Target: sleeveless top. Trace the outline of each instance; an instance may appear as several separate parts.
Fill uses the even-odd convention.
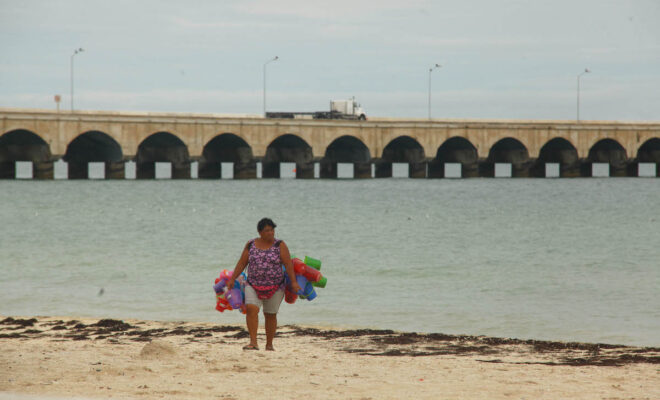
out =
[[[274,244],[269,248],[265,250],[257,248],[255,244],[255,239],[249,240],[249,249],[248,272],[247,282],[253,287],[260,299],[269,299],[278,290],[284,287],[284,275],[280,253],[280,247],[281,240],[275,240]]]

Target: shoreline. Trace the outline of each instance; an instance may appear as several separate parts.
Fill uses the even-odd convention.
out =
[[[660,360],[660,348],[605,344],[513,339],[480,336],[432,334],[371,329],[331,329],[291,325],[281,326],[275,339],[276,352],[265,352],[263,325],[259,330],[260,351],[242,351],[248,335],[243,325],[190,322],[170,322],[60,317],[0,317],[0,370],[8,371],[6,378],[0,378],[0,393],[17,393],[34,395],[140,399],[173,398],[260,398],[259,391],[252,383],[258,381],[268,385],[278,399],[304,395],[310,398],[396,398],[414,393],[417,398],[438,398],[439,393],[454,398],[486,396],[490,398],[548,397],[594,398],[594,389],[604,398],[660,397],[660,387],[657,383]]]
[[[580,339],[572,338],[554,337],[550,335],[538,337],[521,335],[493,334],[482,334],[478,332],[473,333],[458,331],[447,333],[428,330],[394,329],[388,326],[382,326],[371,324],[358,324],[350,323],[346,324],[326,323],[310,323],[304,322],[297,323],[283,322],[281,317],[279,327],[294,326],[317,329],[323,331],[390,331],[396,333],[402,333],[423,335],[442,335],[459,338],[491,338],[497,340],[510,340],[524,342],[573,343],[587,345],[599,345],[636,348],[660,349],[660,343],[637,342],[633,341],[626,343],[625,339],[618,341]],[[131,316],[109,315],[101,317],[91,314],[68,314],[44,315],[4,314],[0,313],[0,334],[2,334],[2,321],[7,318],[19,319],[51,319],[68,321],[69,320],[101,320],[106,319],[124,321],[136,321],[153,322],[167,324],[171,323],[222,326],[236,326],[245,327],[244,315],[239,314],[242,320],[237,321],[225,321],[221,318],[189,318],[185,319],[177,318],[144,318]],[[263,315],[260,313],[260,328],[263,328]]]

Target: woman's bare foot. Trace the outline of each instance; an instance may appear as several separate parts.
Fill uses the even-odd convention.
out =
[[[275,351],[274,347],[271,345],[267,345],[265,349],[268,351]]]

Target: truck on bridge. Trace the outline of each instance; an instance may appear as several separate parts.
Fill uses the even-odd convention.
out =
[[[359,104],[353,98],[348,100],[332,100],[330,103],[330,111],[300,112],[266,112],[266,118],[300,119],[336,119],[359,120],[366,120],[366,114]]]

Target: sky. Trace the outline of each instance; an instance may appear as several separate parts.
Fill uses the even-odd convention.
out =
[[[327,111],[330,100],[355,98],[371,117],[428,118],[429,88],[431,92],[431,117],[439,119],[533,119],[572,120],[577,118],[577,76],[587,68],[592,71],[580,77],[580,120],[660,121],[660,0],[559,0],[455,0],[301,1],[297,0],[133,1],[78,1],[0,0],[0,107],[55,109],[54,95],[61,95],[60,109],[70,110],[71,62],[73,58],[74,107],[80,110],[263,114],[264,69],[268,111]],[[72,57],[77,47],[85,50]],[[441,67],[428,72],[437,62]],[[265,64],[277,55],[279,60]]]

